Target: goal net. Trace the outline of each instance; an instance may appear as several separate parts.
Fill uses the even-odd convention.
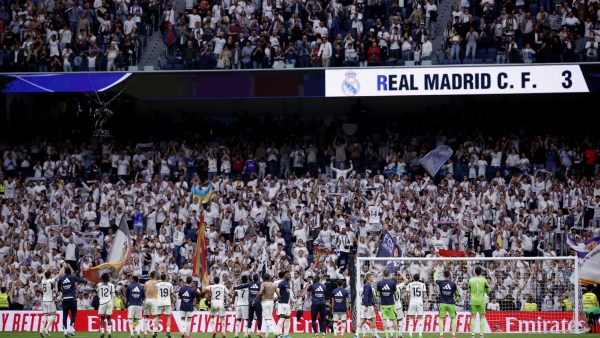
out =
[[[445,270],[450,274],[448,279],[455,282],[458,293],[455,297],[456,333],[470,333],[472,325],[478,334],[483,327],[483,333],[579,333],[586,329],[585,318],[580,311],[580,287],[576,257],[517,257],[495,258],[472,257],[390,258],[361,257],[356,259],[355,276],[357,294],[353,309],[353,319],[355,331],[361,318],[368,318],[368,308],[361,306],[366,283],[370,284],[374,295],[374,314],[377,330],[383,338],[388,331],[393,338],[399,334],[391,334],[393,321],[386,313],[389,309],[389,292],[386,303],[381,305],[383,291],[389,288],[391,279],[399,291],[395,296],[395,306],[398,317],[404,315],[403,319],[397,319],[399,330],[405,334],[411,329],[417,336],[420,324],[424,333],[439,333],[439,306],[446,308],[445,302],[440,303],[441,293],[436,279],[443,285]],[[489,292],[483,294],[486,309],[484,323],[480,325],[481,315],[471,315],[471,310],[478,308],[478,302],[472,307],[468,281],[475,275],[477,265],[481,267],[482,275],[487,281]],[[407,319],[412,298],[407,285],[413,281],[418,273],[424,289],[422,298],[423,316],[412,316],[412,324]],[[443,325],[445,334],[451,333],[452,320],[448,317]],[[371,333],[370,320],[360,328],[362,332]]]

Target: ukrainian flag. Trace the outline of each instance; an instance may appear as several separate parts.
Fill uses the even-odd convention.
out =
[[[209,184],[207,188],[201,189],[194,187],[192,187],[192,192],[194,200],[196,197],[200,203],[203,204],[208,203],[212,197],[213,192],[212,187],[213,186]]]

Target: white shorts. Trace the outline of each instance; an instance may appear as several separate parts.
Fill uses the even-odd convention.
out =
[[[396,314],[396,319],[399,320],[403,319],[404,317],[404,313],[402,307],[397,307],[395,308]]]
[[[288,317],[291,315],[291,306],[292,305],[283,303],[283,304],[278,303],[277,306],[277,310],[276,312],[278,316],[283,316],[281,315]]]
[[[273,318],[274,302],[271,300],[267,300],[269,301],[263,301],[261,302],[262,308],[263,319],[272,320]]]
[[[211,304],[210,313],[211,316],[215,316],[216,315],[220,317],[224,317],[225,315],[225,310],[223,304]]]
[[[128,318],[133,319],[141,319],[142,317],[142,312],[143,308],[144,307],[140,306],[133,305],[128,307]]]
[[[99,315],[112,315],[113,311],[113,302],[111,301],[109,302],[104,304],[100,304],[99,307],[98,311]]]
[[[44,314],[54,314],[57,312],[56,309],[56,305],[54,301],[45,301],[43,302],[42,303],[42,310]]]
[[[180,314],[181,318],[184,319],[186,318],[191,319],[194,313],[193,311],[181,311]]]
[[[407,315],[411,316],[416,315],[423,315],[423,304],[421,303],[416,303],[412,302],[414,303],[410,303],[408,308]]]
[[[347,320],[347,313],[343,312],[345,313],[333,313],[333,321],[336,322],[340,320],[345,321]]]
[[[236,306],[236,319],[240,319],[247,320],[249,315],[249,306],[247,305],[240,305]]]
[[[172,313],[172,306],[170,305],[160,305],[156,307],[157,311],[153,314],[156,315],[160,315],[164,313],[166,315],[171,315]]]
[[[144,314],[147,316],[153,315],[157,312],[156,305],[156,299],[146,299],[145,302],[144,310]]]
[[[374,307],[372,306],[361,306],[361,319],[370,319],[375,318],[375,314]]]

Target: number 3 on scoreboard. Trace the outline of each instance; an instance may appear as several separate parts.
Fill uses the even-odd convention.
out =
[[[572,87],[573,82],[572,81],[572,75],[571,71],[567,70],[566,70],[562,72],[562,76],[564,77],[564,81],[562,83],[563,88],[567,89],[571,87]]]

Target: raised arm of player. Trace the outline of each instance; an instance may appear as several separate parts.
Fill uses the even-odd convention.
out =
[[[398,271],[398,273],[403,280],[403,283],[406,284],[408,283],[408,278],[400,271]]]

